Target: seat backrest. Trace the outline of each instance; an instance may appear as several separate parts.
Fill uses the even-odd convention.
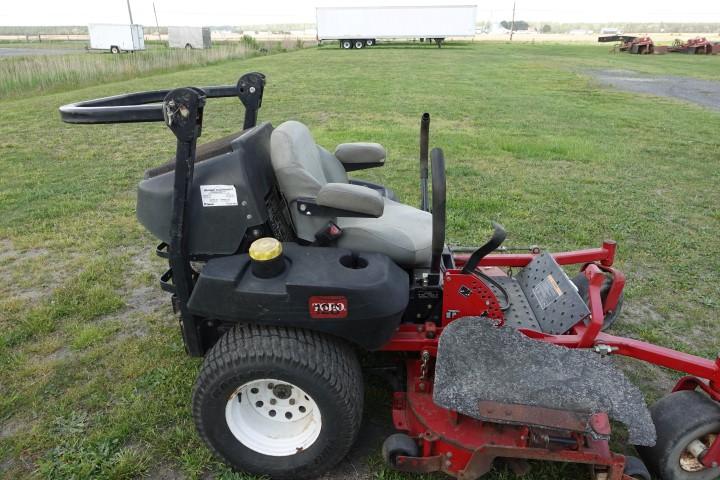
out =
[[[298,237],[310,241],[314,240],[315,233],[333,218],[327,217],[307,217],[296,210],[296,202],[299,197],[316,197],[321,187],[328,183],[348,183],[347,175],[340,161],[331,153],[316,144],[308,128],[302,123],[295,121],[288,121],[283,123],[274,130],[271,137],[271,161],[280,190],[288,204]]]

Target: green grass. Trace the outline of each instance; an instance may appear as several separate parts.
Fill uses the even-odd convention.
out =
[[[445,49],[398,45],[355,51],[324,48],[233,61],[82,88],[57,86],[65,91],[3,100],[0,130],[0,296],[0,474],[10,478],[124,478],[178,471],[187,477],[243,478],[215,462],[196,437],[189,409],[190,392],[200,361],[187,357],[167,299],[155,281],[165,266],[151,254],[155,241],[134,220],[134,189],[144,169],[163,163],[172,154],[174,139],[161,124],[74,126],[60,123],[56,107],[69,102],[132,91],[180,86],[234,83],[243,72],[262,71],[269,77],[260,118],[278,124],[290,118],[308,123],[319,143],[331,149],[339,142],[368,140],[384,143],[389,153],[386,167],[361,173],[362,177],[391,185],[405,202],[417,203],[417,138],[420,113],[431,112],[431,145],[444,147],[448,169],[448,239],[455,244],[478,244],[489,235],[489,220],[502,221],[509,233],[508,245],[539,244],[552,250],[594,246],[610,236],[619,242],[619,266],[627,273],[626,308],[616,331],[705,356],[717,355],[720,264],[719,113],[669,99],[633,95],[600,88],[582,72],[595,68],[614,68],[711,78],[720,66],[720,57],[610,55],[604,46],[449,44]],[[243,121],[238,100],[210,101],[204,117],[203,142],[236,131]],[[651,398],[656,398],[675,375],[658,369],[630,369]],[[577,468],[539,465],[529,479],[581,478]],[[388,394],[371,390],[367,417],[387,423]],[[375,455],[359,464],[378,479],[413,478],[386,470]],[[513,478],[501,471],[488,477],[494,480]]]
[[[114,80],[129,79],[155,74],[208,65],[233,59],[243,59],[263,54],[276,52],[297,47],[297,42],[270,42],[262,45],[249,36],[242,41],[230,43],[217,43],[210,49],[202,50],[170,49],[163,43],[148,41],[146,50],[118,55],[113,55],[108,52],[92,51],[59,55],[41,55],[9,57],[0,59],[0,98],[16,97],[57,91],[105,82],[109,77]],[[68,42],[18,43],[7,42],[0,45],[13,48],[84,49],[88,42],[66,41]]]

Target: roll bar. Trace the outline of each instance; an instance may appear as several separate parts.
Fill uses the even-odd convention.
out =
[[[60,115],[63,122],[75,124],[101,124],[163,121],[176,138],[176,149],[174,165],[172,208],[170,227],[170,240],[168,248],[169,269],[162,279],[173,294],[173,306],[180,314],[183,337],[189,354],[195,356],[203,355],[206,346],[201,343],[200,320],[188,310],[188,303],[195,282],[190,264],[187,240],[189,217],[186,212],[191,192],[196,155],[197,139],[201,136],[204,107],[208,98],[214,98],[238,96],[245,107],[244,130],[254,127],[257,121],[257,113],[261,105],[266,76],[257,72],[242,75],[235,86],[192,87],[140,92],[79,102],[59,107]]]
[[[155,122],[166,121],[166,112],[164,112],[162,103],[173,90],[167,89],[132,93],[89,100],[65,105],[59,108],[60,115],[63,122],[75,124],[93,124]],[[239,97],[246,109],[244,123],[244,129],[254,126],[257,120],[257,112],[261,105],[265,79],[264,74],[253,72],[241,76],[236,85],[197,87],[190,87],[201,96],[207,98],[216,98]]]

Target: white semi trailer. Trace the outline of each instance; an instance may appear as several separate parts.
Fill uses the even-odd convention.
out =
[[[207,27],[170,26],[168,28],[168,41],[169,47],[174,48],[203,49],[211,47],[211,30]]]
[[[90,49],[107,50],[113,53],[119,53],[125,51],[136,51],[145,49],[144,34],[143,26],[136,24],[126,24],[122,25],[114,24],[90,24],[88,28],[90,40]]]
[[[447,37],[474,37],[476,29],[476,5],[455,5],[453,6],[392,6],[370,7],[318,7],[316,11],[317,33],[318,41],[329,40],[338,40],[342,49],[361,48],[374,45],[378,39],[415,39],[435,41],[439,47]]]

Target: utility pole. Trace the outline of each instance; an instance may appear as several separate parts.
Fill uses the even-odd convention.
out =
[[[513,2],[513,8],[511,25],[510,40],[511,41],[512,41],[514,32],[515,20],[515,14],[516,6],[516,2]]]
[[[131,11],[130,0],[126,0],[127,2],[128,13],[129,13],[130,24],[133,24],[132,12]]]
[[[155,2],[153,2],[153,10],[156,22],[156,26],[157,30],[158,40],[161,41],[161,37],[158,20],[155,6]]]

